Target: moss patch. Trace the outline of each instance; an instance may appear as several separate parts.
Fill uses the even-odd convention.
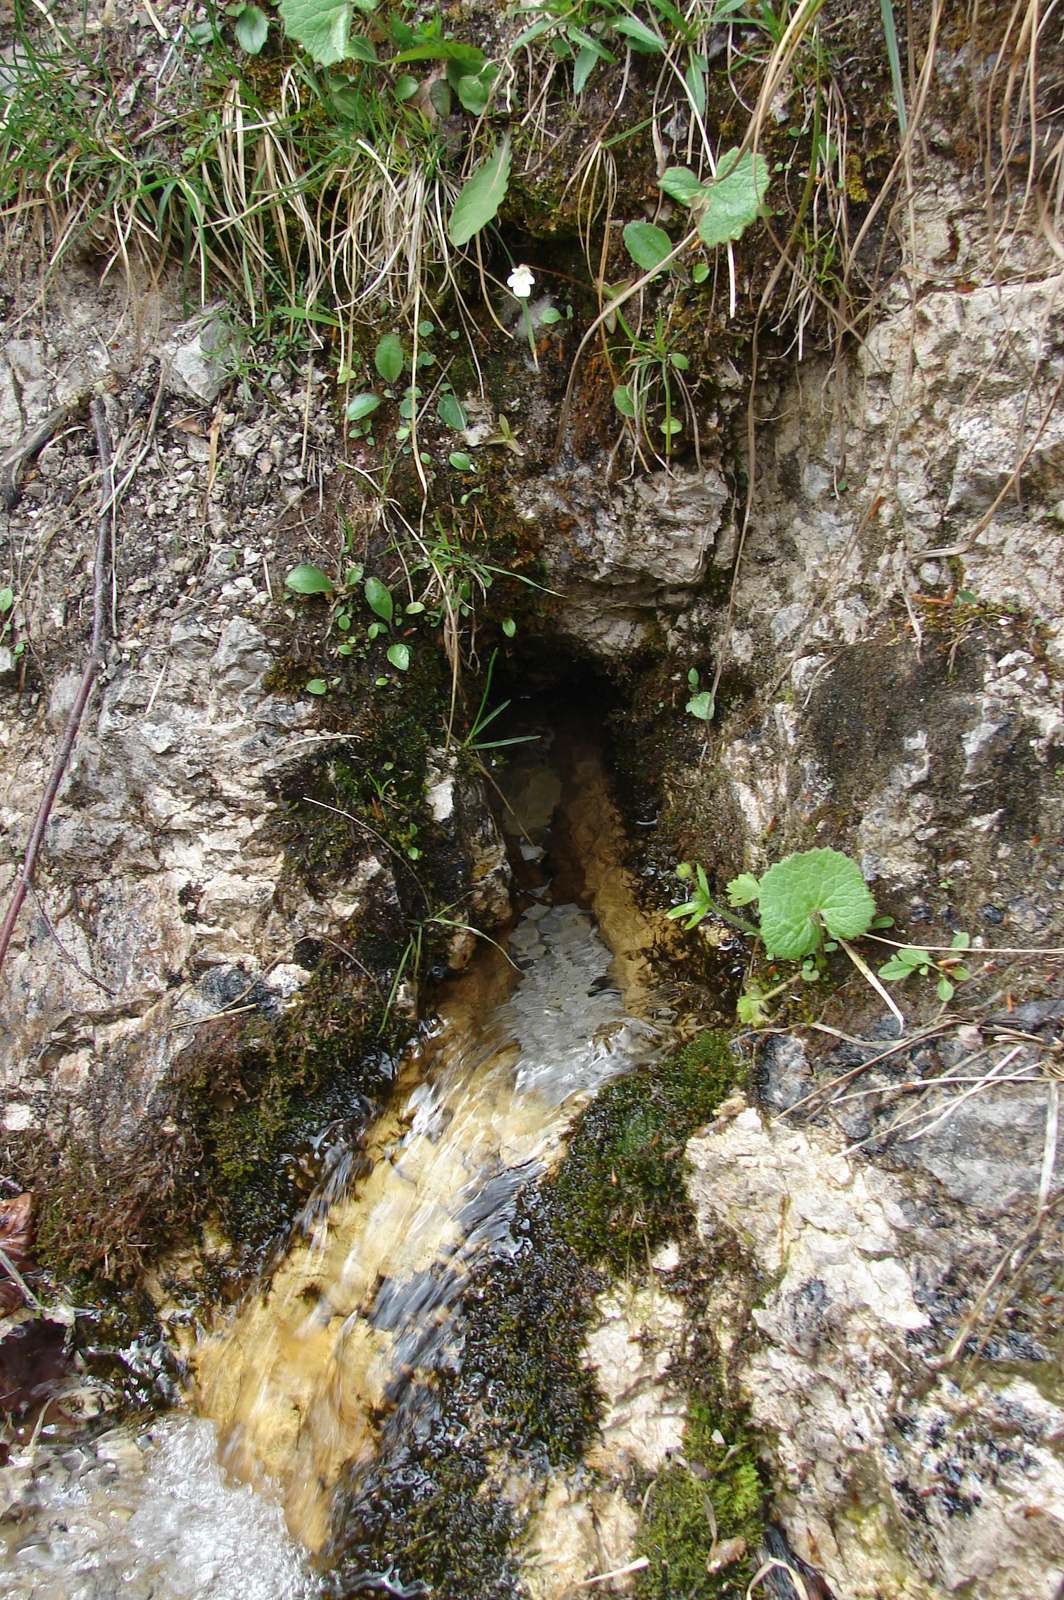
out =
[[[517,1528],[513,1510],[499,1494],[490,1492],[488,1461],[482,1449],[461,1424],[454,1428],[439,1415],[410,1429],[408,1442],[384,1456],[360,1491],[356,1507],[340,1518],[346,1525],[334,1576],[335,1592],[345,1597],[381,1590],[381,1574],[387,1577],[387,1593],[413,1597],[431,1593],[435,1600],[507,1600],[517,1594],[516,1569],[510,1550]]]
[[[238,1243],[259,1248],[286,1225],[314,1180],[302,1147],[329,1122],[343,1121],[346,1137],[354,1142],[382,1108],[394,1075],[394,1059],[375,1034],[383,1011],[381,979],[375,987],[340,957],[323,963],[292,1008],[276,1019],[262,1015],[209,1025],[178,1066],[179,1091],[201,1153],[202,1187],[213,1197],[226,1232]]]
[[[647,1498],[636,1547],[650,1562],[635,1584],[638,1600],[713,1600],[717,1596],[742,1595],[755,1569],[765,1521],[768,1487],[759,1463],[761,1440],[739,1395],[737,1375],[754,1337],[748,1309],[761,1291],[753,1266],[732,1243],[696,1250],[670,1279],[669,1289],[687,1301],[691,1343],[676,1358],[669,1376],[686,1398],[687,1419],[680,1458],[668,1463],[648,1486],[635,1485]],[[733,1321],[743,1330],[724,1351],[716,1338],[715,1325],[720,1316],[719,1291],[727,1283]],[[714,1550],[714,1524],[718,1545],[741,1538],[744,1547],[738,1557],[717,1572],[707,1570]]]
[[[684,1148],[689,1137],[704,1122],[741,1078],[741,1071],[722,1035],[706,1030],[668,1060],[609,1083],[575,1121],[566,1158],[545,1187],[555,1227],[585,1261],[605,1264],[615,1273],[644,1270],[650,1253],[669,1238],[681,1238],[690,1231],[692,1217],[684,1183]]]
[[[756,1436],[749,1431],[745,1414],[692,1398],[684,1437],[683,1462],[674,1461],[658,1474],[649,1490],[643,1524],[636,1542],[637,1554],[647,1556],[650,1565],[637,1578],[636,1592],[641,1600],[708,1600],[713,1597],[742,1593],[753,1572],[753,1555],[761,1540],[766,1489],[756,1458]],[[718,1572],[709,1572],[715,1525],[718,1545],[740,1537],[744,1542],[744,1554]]]
[[[584,1264],[553,1226],[539,1186],[521,1196],[511,1230],[517,1248],[508,1256],[489,1255],[475,1271],[463,1298],[459,1342],[448,1369],[426,1387],[414,1386],[385,1425],[379,1459],[369,1476],[342,1489],[337,1527],[341,1530],[334,1552],[343,1595],[357,1594],[367,1575],[387,1571],[399,1587],[428,1584],[437,1600],[494,1600],[517,1594],[517,1568],[512,1552],[519,1522],[501,1489],[511,1468],[531,1473],[578,1462],[600,1424],[605,1402],[584,1357],[584,1344],[602,1278]]]
[[[594,1311],[594,1295],[603,1285],[599,1274],[589,1269],[555,1229],[540,1190],[534,1187],[522,1197],[512,1231],[519,1245],[511,1257],[492,1261],[476,1275],[463,1303],[467,1322],[455,1395],[468,1410],[478,1407],[492,1441],[516,1451],[530,1452],[554,1466],[578,1461],[601,1421],[604,1403],[593,1373],[584,1360],[583,1346]]]

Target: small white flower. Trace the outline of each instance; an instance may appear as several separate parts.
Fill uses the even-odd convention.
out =
[[[514,296],[522,300],[530,297],[535,280],[534,276],[530,268],[524,264],[517,264],[509,276],[507,283]]]

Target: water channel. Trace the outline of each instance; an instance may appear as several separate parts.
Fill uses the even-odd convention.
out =
[[[10,1513],[0,1527],[0,1591],[20,1600],[106,1600],[121,1593],[135,1600],[289,1600],[324,1592],[318,1557],[328,1546],[337,1483],[354,1484],[376,1464],[383,1416],[393,1414],[453,1356],[460,1331],[462,1294],[472,1270],[513,1253],[512,1223],[518,1194],[557,1158],[571,1119],[604,1082],[659,1053],[669,1029],[669,1014],[654,1012],[646,954],[656,935],[636,903],[623,868],[621,824],[611,802],[601,752],[577,722],[562,715],[528,744],[497,774],[520,893],[520,913],[503,949],[485,943],[466,971],[443,988],[434,1014],[400,1064],[392,1104],[370,1135],[358,1182],[332,1182],[309,1201],[293,1230],[293,1243],[268,1280],[179,1351],[188,1377],[181,1402],[142,1427],[121,1423],[70,1441],[45,1427],[0,1469]]]

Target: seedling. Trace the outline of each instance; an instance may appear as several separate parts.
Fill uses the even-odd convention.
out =
[[[958,954],[949,954],[936,959],[930,951],[918,947],[906,946],[898,949],[889,961],[879,968],[879,976],[889,982],[903,982],[915,973],[924,978],[936,979],[936,991],[940,1000],[947,1003],[954,995],[956,982],[967,981],[972,974],[960,963],[960,953],[971,947],[968,933],[957,933],[952,940],[952,950]]]
[[[698,669],[691,668],[688,673],[688,685],[692,692],[685,706],[687,713],[707,723],[712,720],[715,708],[712,694],[708,691],[698,691],[699,679]]]

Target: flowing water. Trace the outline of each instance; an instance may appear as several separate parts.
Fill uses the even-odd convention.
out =
[[[2,1468],[17,1515],[0,1524],[0,1587],[12,1595],[94,1600],[113,1595],[283,1600],[316,1592],[309,1558],[328,1538],[330,1502],[342,1468],[366,1468],[375,1460],[381,1417],[445,1360],[454,1343],[462,1291],[475,1262],[512,1248],[509,1229],[518,1193],[554,1159],[575,1112],[603,1083],[660,1050],[660,1029],[632,1011],[646,1009],[642,966],[652,933],[637,910],[619,863],[619,831],[595,748],[569,734],[554,765],[540,743],[513,763],[504,776],[526,908],[508,939],[508,958],[489,946],[443,996],[435,1021],[401,1063],[394,1103],[370,1136],[368,1174],[346,1192],[338,1182],[307,1204],[291,1250],[269,1280],[225,1323],[184,1352],[191,1372],[190,1411],[169,1413],[140,1437],[123,1427],[64,1453],[42,1440]],[[540,868],[550,849],[557,869],[552,883]]]

